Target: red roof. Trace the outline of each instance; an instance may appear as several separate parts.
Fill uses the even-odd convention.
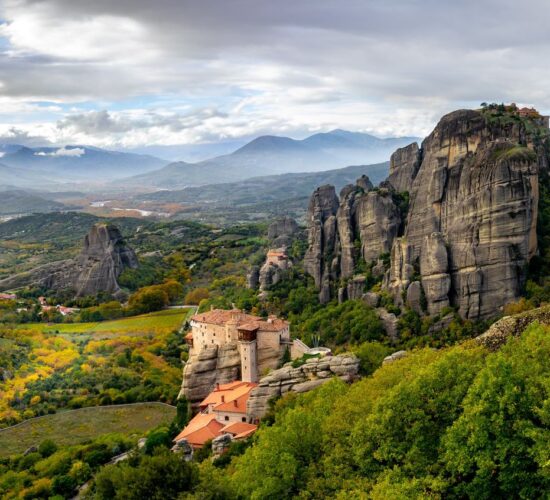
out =
[[[199,405],[202,409],[203,408],[212,404],[215,411],[220,404],[230,403],[233,401],[244,395],[248,398],[250,391],[258,385],[253,383],[237,381],[226,384],[220,385],[205,398]]]
[[[248,436],[252,434],[257,430],[258,426],[256,425],[244,422],[235,422],[225,426],[220,430],[220,434],[228,433],[233,435],[235,439],[243,438]]]
[[[216,405],[213,409],[214,412],[222,412],[237,413],[246,414],[246,409],[247,403],[249,396],[249,391],[243,395],[229,401]]]
[[[223,326],[228,323],[236,324],[238,329],[242,325],[246,325],[247,329],[253,326],[259,330],[276,332],[289,327],[289,323],[284,320],[276,318],[271,318],[266,321],[259,317],[245,313],[238,309],[229,310],[215,309],[207,312],[194,315],[190,320],[201,323],[214,324],[219,326]]]
[[[205,414],[199,413],[194,417],[182,431],[178,434],[174,440],[176,442],[180,440],[185,439],[194,447],[198,448],[203,446],[208,441],[214,438],[220,434],[220,430],[225,426],[216,420],[216,416],[213,414]]]

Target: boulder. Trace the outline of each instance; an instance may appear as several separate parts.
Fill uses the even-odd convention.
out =
[[[407,356],[407,351],[401,350],[400,350],[384,358],[382,365],[383,364],[384,365],[392,363]]]

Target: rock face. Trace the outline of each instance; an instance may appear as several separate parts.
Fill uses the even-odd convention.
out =
[[[422,144],[422,160],[412,186],[410,206],[405,234],[413,261],[419,257],[423,284],[430,312],[437,312],[446,304],[457,306],[461,316],[470,319],[480,319],[492,316],[504,305],[518,297],[525,275],[526,264],[536,251],[536,229],[538,194],[538,167],[545,162],[540,150],[531,142],[524,125],[520,122],[510,128],[488,124],[484,116],[478,111],[463,110],[446,115]]]
[[[133,250],[125,243],[119,230],[116,226],[109,224],[95,224],[85,238],[81,254],[74,259],[52,263],[0,281],[0,289],[7,289],[22,286],[31,285],[54,290],[71,290],[77,296],[95,295],[100,292],[107,292],[116,297],[122,295],[117,279],[125,268],[136,268],[138,264],[137,258]]]
[[[498,314],[504,305],[517,299],[524,283],[527,264],[537,251],[536,223],[537,219],[539,168],[548,170],[549,158],[546,148],[550,142],[548,132],[537,123],[530,123],[517,116],[502,121],[498,115],[472,110],[460,110],[444,116],[434,130],[423,142],[421,148],[415,143],[396,151],[391,159],[389,177],[374,191],[352,186],[343,189],[338,204],[333,190],[328,185],[315,192],[310,202],[309,221],[309,244],[305,268],[314,278],[323,301],[329,300],[338,280],[351,278],[361,257],[367,264],[379,260],[381,254],[390,253],[390,265],[382,283],[400,307],[406,305],[419,312],[425,308],[428,314],[437,315],[447,306],[456,307],[461,317],[473,320],[485,319]],[[408,211],[405,198],[396,193],[409,192]],[[377,263],[376,276],[385,271]],[[344,299],[346,291],[341,286],[339,296]]]
[[[397,149],[392,155],[390,159],[390,166],[389,175],[387,180],[397,192],[407,192],[411,190],[413,182],[417,174],[421,159],[421,152],[416,142],[405,147]]]
[[[401,224],[400,212],[393,199],[392,192],[386,188],[374,191],[368,177],[364,176],[357,180],[357,185],[349,185],[342,188],[339,200],[332,186],[324,186],[316,190],[311,197],[308,212],[308,248],[304,261],[305,270],[312,276],[320,292],[319,297],[322,303],[329,301],[334,288],[332,285],[336,280],[353,278],[358,260],[362,258],[369,263],[376,260],[380,255],[390,251],[394,239],[398,234]],[[338,293],[343,298],[344,290]],[[353,292],[347,296],[355,295]]]
[[[301,366],[294,369],[290,363],[262,378],[256,388],[250,394],[247,404],[247,413],[254,418],[262,418],[268,409],[270,399],[281,396],[291,391],[300,393],[309,391],[329,381],[332,377],[337,376],[346,381],[354,381],[358,375],[359,367],[359,360],[355,355],[349,354],[309,359]]]
[[[185,396],[192,406],[196,406],[201,401],[213,390],[217,383],[222,384],[231,382],[240,378],[241,366],[241,361],[237,343],[226,344],[221,346],[214,345],[213,347],[204,349],[191,356],[184,367],[182,386],[178,397]]]
[[[363,259],[368,263],[373,261],[378,258],[381,254],[390,252],[394,239],[397,237],[401,221],[400,213],[392,198],[391,193],[387,190],[383,189],[378,192],[372,191],[359,198],[357,205],[357,221],[358,231],[361,243],[361,251]]]
[[[326,185],[320,187],[315,190],[310,200],[307,214],[308,228],[308,247],[304,259],[304,268],[314,279],[315,284],[320,291],[319,296],[321,302],[327,302],[330,298],[331,275],[334,270],[335,252],[338,247],[337,240],[336,215],[339,205],[339,201],[333,186]]]
[[[268,238],[273,246],[278,247],[285,247],[289,246],[294,238],[300,231],[300,229],[296,221],[290,217],[283,217],[277,219],[268,226]]]

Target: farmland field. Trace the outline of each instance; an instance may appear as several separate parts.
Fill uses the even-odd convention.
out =
[[[187,315],[191,314],[195,310],[190,308],[188,309],[170,309],[157,312],[102,322],[78,323],[63,323],[57,324],[35,323],[21,325],[21,328],[26,329],[38,330],[47,333],[55,333],[66,334],[75,333],[95,335],[96,334],[111,334],[152,333],[157,329],[179,329]]]
[[[102,407],[90,407],[77,410],[66,411],[29,420],[21,424],[0,431],[0,458],[22,452],[46,439],[51,439],[59,445],[74,445],[97,437],[102,434],[117,433],[139,437],[150,429],[162,424],[169,424],[175,416],[176,412],[175,408],[169,405],[158,403],[135,403],[137,404]]]

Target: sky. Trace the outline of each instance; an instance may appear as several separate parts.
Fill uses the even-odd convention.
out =
[[[212,143],[272,134],[301,138],[312,133],[337,128],[371,133],[380,136],[427,136],[442,115],[457,108],[476,107],[482,102],[514,102],[550,113],[550,2],[544,0],[191,0],[0,0],[0,142],[40,145],[84,144],[119,149],[147,146]]]

